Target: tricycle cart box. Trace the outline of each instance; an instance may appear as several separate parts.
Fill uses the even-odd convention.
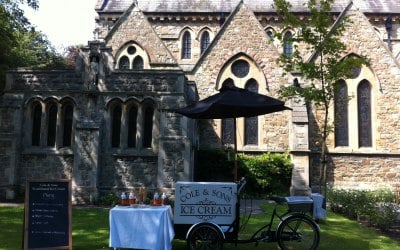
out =
[[[232,182],[177,182],[175,192],[174,223],[177,224],[195,224],[201,222],[211,222],[221,225],[225,224],[226,225],[231,224],[234,220],[236,215],[237,191],[237,184]]]

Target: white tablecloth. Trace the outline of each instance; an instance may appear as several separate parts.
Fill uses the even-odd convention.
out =
[[[140,208],[124,207],[118,206],[111,209],[109,218],[110,224],[110,235],[109,246],[115,248],[133,248],[159,250],[171,250],[171,242],[175,236],[172,219],[172,212],[170,206],[164,206]]]

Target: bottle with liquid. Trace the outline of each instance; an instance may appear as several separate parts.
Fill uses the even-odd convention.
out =
[[[165,206],[163,205],[165,205],[166,195],[164,192],[161,197],[161,205]]]
[[[129,197],[129,205],[131,205],[135,204],[135,202],[136,198],[134,193],[132,192],[130,192]]]
[[[158,205],[159,201],[159,196],[158,192],[155,192],[153,200],[153,205],[156,206]]]
[[[127,205],[127,198],[125,192],[122,192],[121,197],[121,205],[123,206]]]

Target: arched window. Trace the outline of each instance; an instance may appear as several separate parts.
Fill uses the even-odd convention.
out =
[[[47,120],[47,146],[55,146],[56,138],[57,117],[57,105],[52,103],[48,109]]]
[[[284,36],[284,45],[283,52],[285,56],[290,58],[292,56],[293,52],[293,48],[292,33],[289,31],[287,31]]]
[[[128,147],[132,148],[135,147],[136,147],[136,142],[137,124],[137,119],[138,111],[136,106],[133,106],[129,109],[128,114]]]
[[[249,117],[245,118],[245,145],[258,145],[258,117],[256,116],[254,117]],[[250,91],[254,92],[258,92],[258,84],[256,80],[252,79],[250,79],[246,84],[245,88]]]
[[[225,118],[227,119],[222,119],[222,124],[221,128],[222,136],[222,144],[234,144],[234,118]]]
[[[153,107],[150,106],[146,106],[144,112],[144,122],[143,141],[143,147],[145,148],[149,148],[151,147],[152,139],[153,121],[154,110]]]
[[[208,31],[204,31],[201,36],[201,54],[206,50],[210,43],[210,35]]]
[[[129,63],[129,58],[126,56],[122,56],[119,61],[119,69],[121,70],[125,70],[129,69],[130,61]]]
[[[222,144],[234,144],[234,122],[233,118],[225,118],[227,119],[222,119],[221,129],[222,139]],[[222,87],[235,87],[234,82],[230,77],[223,82]]]
[[[111,132],[112,130],[111,139],[111,143],[112,147],[119,147],[120,145],[120,140],[121,124],[121,120],[122,110],[120,105],[116,106],[115,106],[112,113],[112,123]]]
[[[335,145],[336,147],[341,146],[349,146],[349,139],[348,116],[348,90],[346,82],[344,80],[340,80],[337,84],[337,88],[334,94],[334,123]]]
[[[273,40],[273,31],[270,29],[266,31],[266,33],[269,39],[272,40]]]
[[[62,146],[67,147],[71,146],[72,142],[72,135],[73,115],[73,106],[69,104],[68,104],[64,107],[63,118],[63,139]]]
[[[132,69],[135,70],[142,70],[144,67],[144,63],[142,57],[138,56],[136,57],[135,58],[132,63]]]
[[[191,36],[189,31],[185,31],[182,38],[182,53],[181,58],[184,59],[190,59],[191,57]]]
[[[358,117],[358,135],[359,147],[372,147],[372,130],[371,107],[371,87],[369,82],[365,80],[362,80],[357,88],[357,95]]]
[[[41,125],[42,112],[42,108],[39,102],[37,102],[32,105],[33,106],[32,123],[32,135],[31,140],[32,146],[38,146],[40,145]]]
[[[225,80],[224,81],[222,85],[222,87],[234,87],[235,85],[234,86],[234,81],[230,78],[229,78]]]

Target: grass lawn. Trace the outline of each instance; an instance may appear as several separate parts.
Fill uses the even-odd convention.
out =
[[[382,235],[377,234],[373,229],[364,227],[355,222],[328,211],[328,219],[320,224],[321,232],[320,250],[329,250],[347,249],[356,250],[379,249],[385,249],[389,250],[400,249],[400,243]],[[74,250],[85,250],[108,249],[109,225],[108,219],[109,209],[79,208],[73,208],[72,221],[72,241]],[[21,249],[23,234],[23,206],[11,207],[0,207],[0,250],[10,250]],[[278,249],[277,243],[260,243],[258,247],[253,244],[241,244],[237,246],[233,244],[224,244],[224,249],[228,250],[233,249],[239,250],[264,249]],[[240,234],[241,238],[247,238],[250,232],[260,226],[265,221],[266,215],[253,215],[244,232]],[[183,250],[187,247],[184,240],[173,240],[173,250]],[[267,206],[261,206],[265,209]]]

